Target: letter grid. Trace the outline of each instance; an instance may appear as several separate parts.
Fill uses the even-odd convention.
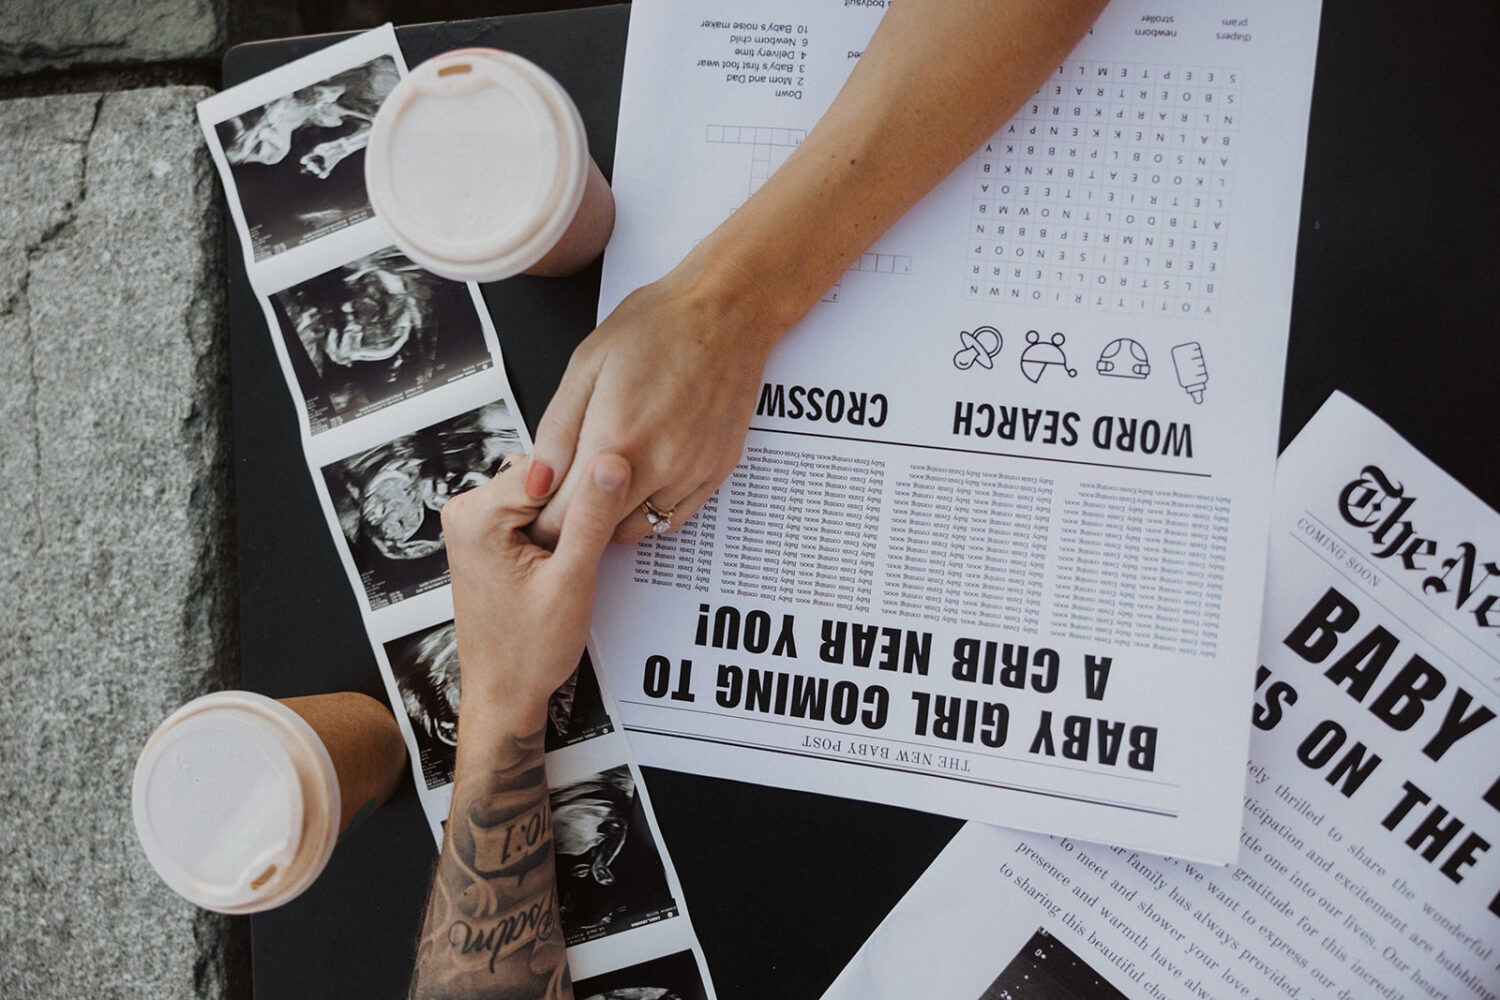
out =
[[[1225,69],[1067,62],[971,160],[973,185],[963,294],[970,300],[1202,317],[1215,316],[1222,300],[1241,73]]]

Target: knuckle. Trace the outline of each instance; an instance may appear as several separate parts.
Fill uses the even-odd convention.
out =
[[[477,497],[471,491],[449,498],[443,505],[439,513],[443,534],[450,539],[466,539],[474,533],[481,513],[481,506]]]

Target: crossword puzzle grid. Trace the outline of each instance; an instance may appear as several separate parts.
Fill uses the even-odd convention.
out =
[[[707,142],[746,145],[751,146],[752,159],[748,195],[754,194],[775,169],[806,137],[805,130],[780,128],[726,125],[708,125],[705,138]]]
[[[905,275],[911,273],[913,259],[907,255],[869,252],[864,254],[849,268],[847,272],[864,272]],[[823,302],[838,303],[842,289],[842,279],[833,285],[822,297]]]
[[[1078,62],[1065,64],[976,155],[964,290],[966,299],[1195,316],[1214,316],[1221,298],[1239,100],[1239,73],[1222,69]]]
[[[771,174],[806,138],[806,130],[773,127],[712,124],[706,127],[705,141],[711,144],[750,146],[751,158],[747,196],[753,195]],[[912,259],[909,255],[869,252],[864,254],[850,267],[849,271],[904,275],[911,273]],[[838,303],[842,293],[842,280],[834,284],[822,297],[823,302]]]

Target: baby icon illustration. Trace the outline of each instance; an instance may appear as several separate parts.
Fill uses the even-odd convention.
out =
[[[1144,347],[1134,339],[1122,337],[1111,341],[1101,353],[1096,363],[1096,370],[1100,375],[1119,378],[1142,379],[1148,377],[1151,369],[1148,355]]]
[[[1067,358],[1061,347],[1067,339],[1062,332],[1053,333],[1049,341],[1043,342],[1038,331],[1027,331],[1026,339],[1029,346],[1023,351],[1019,364],[1023,375],[1033,383],[1037,383],[1050,367],[1055,366],[1066,372],[1069,377],[1076,377],[1076,369],[1068,367]]]
[[[993,359],[1002,350],[1003,340],[999,331],[991,326],[981,326],[972,331],[960,331],[959,338],[963,348],[953,356],[953,364],[960,370],[967,370],[976,365],[986,369],[994,368]]]
[[[1209,380],[1201,344],[1197,342],[1187,342],[1173,347],[1171,352],[1179,384],[1191,397],[1196,404],[1202,404],[1206,385]]]

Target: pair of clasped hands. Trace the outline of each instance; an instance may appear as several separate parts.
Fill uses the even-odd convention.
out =
[[[676,530],[700,509],[739,460],[767,359],[773,348],[873,241],[995,131],[1067,54],[1104,6],[1105,0],[910,0],[889,9],[838,96],[800,147],[747,202],[697,245],[665,277],[630,294],[578,348],[539,426],[532,455],[492,482],[448,503],[443,515],[457,600],[475,579],[465,577],[468,519],[493,511],[517,534],[507,557],[540,565],[552,549],[576,553],[568,534],[585,537],[594,565],[574,567],[576,587],[592,595],[594,568],[607,540],[633,544],[653,531]],[[581,644],[587,628],[563,637]]]
[[[838,96],[806,139],[756,193],[663,278],[634,292],[578,347],[537,432],[533,454],[508,456],[492,480],[448,500],[442,509],[463,685],[452,809],[416,957],[412,996],[530,996],[569,1000],[573,996],[556,915],[550,833],[536,854],[496,873],[480,862],[504,836],[508,817],[547,812],[542,762],[547,700],[575,668],[587,635],[600,558],[611,539],[629,544],[654,531],[675,530],[699,510],[740,458],[766,361],[775,345],[878,236],[989,137],[1071,50],[1106,0],[903,0],[889,8]],[[474,922],[538,900],[535,920],[512,954],[500,961],[468,946]]]
[[[599,560],[610,541],[633,544],[654,531],[645,504],[668,516],[673,531],[702,506],[739,460],[763,366],[775,337],[749,335],[750,322],[709,304],[722,299],[707,293],[707,282],[692,277],[692,261],[685,261],[667,277],[632,294],[580,345],[538,429],[532,454],[507,456],[492,480],[449,499],[442,508],[443,531],[452,580],[466,707],[476,683],[506,689],[486,692],[485,705],[527,705],[528,723],[540,715],[546,697],[569,677],[585,641]]]

